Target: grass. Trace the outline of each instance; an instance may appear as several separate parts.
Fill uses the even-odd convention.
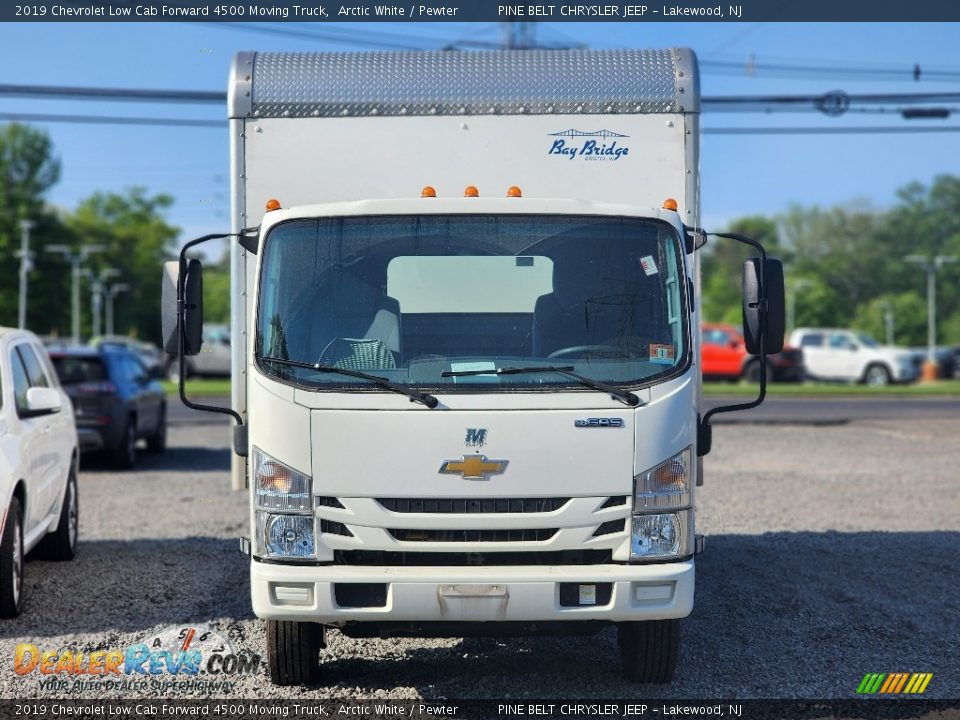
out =
[[[204,378],[202,379],[188,379],[185,384],[188,397],[195,396],[222,396],[230,394],[231,386],[230,378]],[[162,384],[168,395],[177,395],[179,391],[176,383],[164,380]]]
[[[907,385],[895,385],[879,388],[858,385],[837,383],[774,383],[768,384],[768,396],[815,397],[836,396],[960,396],[960,380],[942,380],[931,383],[918,383]],[[188,396],[221,396],[230,394],[230,380],[226,378],[219,379],[191,379],[186,382],[186,389]],[[743,383],[708,382],[704,384],[704,394],[708,396],[727,395],[739,395],[748,396],[756,394],[756,385]],[[164,381],[164,386],[168,394],[178,394],[177,386],[173,383]]]

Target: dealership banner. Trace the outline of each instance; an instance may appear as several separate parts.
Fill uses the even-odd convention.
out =
[[[0,21],[57,21],[61,22],[110,21],[177,21],[242,22],[246,21],[375,22],[630,22],[819,22],[960,22],[960,3],[940,0],[918,0],[908,3],[885,0],[805,0],[801,2],[772,2],[768,0],[740,0],[717,2],[706,0],[675,0],[664,3],[636,0],[590,4],[588,0],[582,3],[543,2],[539,3],[479,0],[346,0],[342,2],[322,0],[40,0],[30,3],[2,3]]]

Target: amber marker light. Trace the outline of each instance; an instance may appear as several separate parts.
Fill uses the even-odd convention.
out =
[[[507,191],[507,197],[521,197],[522,195],[521,189],[517,186],[511,186]]]
[[[479,197],[479,192],[476,187],[471,185],[466,187],[464,191],[464,197]]]
[[[269,199],[266,203],[266,211],[268,212],[277,210],[281,209],[281,204],[279,200],[275,199]]]
[[[662,207],[667,210],[676,211],[678,210],[678,204],[676,200],[672,198],[667,198],[663,203]]]
[[[426,186],[422,189],[421,196],[423,198],[436,198],[436,193],[435,189],[431,186]]]

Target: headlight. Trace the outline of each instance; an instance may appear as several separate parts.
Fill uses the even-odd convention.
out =
[[[254,493],[256,530],[254,548],[254,555],[265,558],[298,560],[316,558],[316,540],[311,478],[293,469],[254,447]]]
[[[675,513],[634,516],[631,537],[631,558],[638,560],[652,560],[673,558],[684,555],[686,531],[686,513]]]
[[[691,447],[652,468],[634,477],[634,513],[640,512],[684,508],[690,506],[690,489]]]
[[[635,476],[630,556],[632,561],[661,561],[680,558],[692,553],[689,547],[691,535],[690,520],[692,452],[689,447],[678,454]]]
[[[256,508],[295,512],[312,511],[312,493],[310,477],[292,469],[254,447],[254,479]]]
[[[276,558],[309,559],[315,557],[315,544],[314,521],[313,516],[297,515],[280,515],[262,512],[257,512],[257,532],[263,556]]]

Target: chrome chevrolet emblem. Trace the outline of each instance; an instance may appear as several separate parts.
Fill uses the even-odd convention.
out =
[[[489,475],[499,474],[503,473],[508,463],[508,460],[490,460],[484,455],[474,454],[472,455],[463,455],[461,460],[448,460],[443,462],[439,470],[440,473],[449,474],[457,474],[465,479],[478,480],[488,479]]]

